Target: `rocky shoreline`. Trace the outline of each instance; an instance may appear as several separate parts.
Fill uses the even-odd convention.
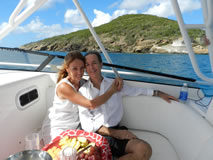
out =
[[[120,40],[121,41],[116,42],[109,39],[103,39],[103,43],[106,49],[110,52],[131,53],[175,53],[184,54],[188,53],[188,52],[184,44],[182,39],[178,39],[171,42],[170,42],[166,40],[159,41],[155,40],[146,40],[140,39],[142,40],[137,40],[134,45],[128,46],[125,42]],[[74,50],[79,50],[85,52],[91,50],[100,50],[96,43],[90,43],[93,45],[89,45],[81,44],[83,45],[77,44],[69,44],[71,43],[64,44],[59,43],[61,42],[50,43],[46,43],[38,42],[36,43],[28,44],[20,47],[20,49],[23,49],[35,51],[40,51],[44,50],[53,51],[57,51],[68,52]],[[197,54],[207,54],[209,49],[205,46],[201,45],[192,44],[194,52]]]

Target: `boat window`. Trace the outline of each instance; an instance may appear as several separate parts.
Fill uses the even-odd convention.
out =
[[[37,89],[34,89],[20,96],[19,100],[22,107],[23,106],[24,106],[38,98],[38,93]]]
[[[37,87],[36,86],[32,86],[27,88],[26,88],[18,92],[18,93],[16,97],[16,102],[18,109],[22,110],[25,109],[39,100],[39,92]]]

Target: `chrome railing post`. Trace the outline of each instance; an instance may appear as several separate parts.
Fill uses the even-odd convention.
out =
[[[9,19],[9,21],[7,25],[0,31],[0,40],[2,39],[11,32],[21,23],[27,18],[34,12],[44,4],[47,0],[38,0],[33,3],[35,4],[33,4],[22,11],[22,9],[26,6],[27,0],[21,0],[11,15]]]
[[[184,40],[184,42],[188,51],[189,56],[194,70],[197,75],[203,80],[210,83],[213,83],[213,79],[205,76],[206,75],[202,74],[197,63],[196,59],[192,46],[190,38],[186,29],[187,25],[184,24],[183,18],[178,4],[177,0],[171,0],[172,6],[176,16],[180,30]],[[208,20],[208,14],[207,16],[207,22]],[[199,25],[202,26],[204,25]],[[192,24],[191,26],[193,26]],[[198,24],[197,26],[199,26]],[[211,45],[213,45],[212,43]]]

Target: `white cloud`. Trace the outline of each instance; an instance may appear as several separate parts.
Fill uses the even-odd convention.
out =
[[[68,9],[65,13],[64,18],[64,22],[67,23],[71,24],[75,26],[85,26],[85,23],[83,19],[77,9],[73,10],[74,9]]]
[[[105,13],[101,11],[94,9],[94,12],[96,16],[92,22],[93,27],[94,26],[97,26],[107,23],[116,18],[123,15],[128,14],[137,14],[137,11],[135,10],[129,10],[129,11],[124,9],[120,10],[115,10],[111,16],[109,13]]]
[[[127,14],[137,14],[137,10],[131,10],[121,9],[123,10],[118,10],[114,11],[113,16],[112,14],[112,19],[114,19],[120,16]]]
[[[112,18],[111,18],[110,14],[106,13],[103,12],[98,10],[94,9],[94,13],[96,16],[94,20],[92,22],[93,27],[94,26],[98,26],[102,24],[104,24],[110,22]]]
[[[109,13],[105,13],[99,10],[95,9],[93,11],[96,16],[95,17],[91,23],[93,27],[97,26],[110,22],[111,20],[123,15],[128,14],[137,14],[137,11],[135,10],[129,10],[123,9],[119,10],[115,10],[111,16]],[[81,27],[85,27],[86,25],[86,24],[76,8],[75,10],[72,9],[68,9],[65,14],[64,17],[64,22],[67,23],[72,24],[74,26]]]
[[[135,1],[129,0],[123,0],[120,5],[119,7],[122,9],[131,10],[136,10],[142,13],[146,14],[150,14],[159,16],[164,17],[168,17],[174,15],[173,9],[170,1],[166,0],[148,0],[150,1],[144,0],[133,0]],[[182,12],[186,12],[199,9],[201,7],[200,2],[199,0],[180,0],[178,1]]]
[[[143,13],[146,14],[150,14],[159,16],[164,17],[168,17],[174,15],[174,12],[170,2],[171,1],[159,0],[158,3],[153,4],[146,12]],[[186,0],[179,0],[179,5],[182,12],[182,13],[190,11],[199,9],[201,6],[200,7],[200,2],[196,0],[190,0],[184,1]]]
[[[108,14],[110,13],[105,13],[99,10],[94,9],[94,13],[96,16],[92,22],[93,27],[94,26],[97,26],[110,22],[111,20],[123,15],[128,14],[136,14],[139,12],[145,14],[149,14],[156,15],[162,17],[167,17],[174,15],[173,9],[170,1],[166,0],[148,0],[150,1],[144,0],[122,0],[122,1],[119,6],[120,9],[114,11],[112,15]],[[182,11],[182,12],[186,12],[199,9],[201,7],[200,5],[200,1],[198,0],[178,0],[179,4]],[[118,5],[118,2],[116,2],[111,5],[113,6]]]
[[[145,10],[144,14],[149,14],[156,15],[162,17],[167,17],[173,15],[174,15],[174,13],[171,7],[172,7],[169,1],[165,2],[163,2],[159,4],[154,5],[146,11]]]
[[[37,38],[46,38],[58,35],[66,34],[75,31],[79,29],[77,28],[64,28],[59,24],[55,24],[48,26],[49,25],[44,25],[40,20],[38,16],[35,20],[33,20],[28,24],[24,26],[20,26],[13,32],[18,34],[25,33],[35,33],[37,36]]]

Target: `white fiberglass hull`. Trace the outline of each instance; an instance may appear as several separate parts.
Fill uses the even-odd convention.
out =
[[[152,97],[141,96],[137,97],[125,97],[123,101],[124,103],[124,117],[121,123],[126,126],[138,136],[152,145],[153,153],[151,160],[163,160],[167,159],[178,160],[198,160],[203,159],[208,160],[213,159],[213,155],[211,151],[213,147],[213,128],[211,124],[198,113],[198,112],[188,105],[177,102],[168,103],[157,97]],[[10,155],[20,151],[24,149],[24,136],[33,131],[38,131],[40,128],[48,107],[50,107],[52,103],[55,84],[56,74],[50,74],[34,72],[1,71],[0,74],[1,78],[0,87],[0,125],[1,131],[0,135],[1,139],[0,149],[1,147],[0,159],[4,159]],[[179,87],[162,85],[147,83],[128,81],[127,83],[141,87],[147,87],[155,89],[159,89],[177,97],[179,92]],[[19,95],[26,93],[30,90],[36,88],[38,92],[38,98],[30,103],[28,106],[23,108],[19,106]],[[190,96],[194,96],[197,91],[192,89],[190,91]]]

